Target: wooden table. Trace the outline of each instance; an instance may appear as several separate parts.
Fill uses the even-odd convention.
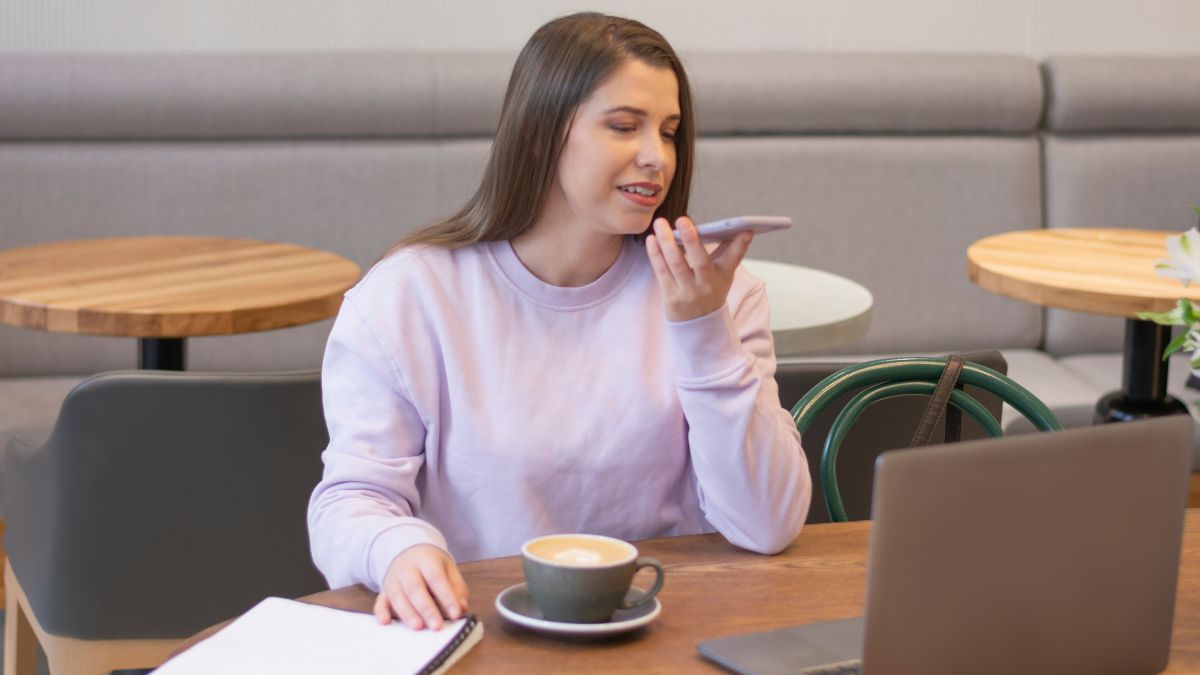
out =
[[[755,276],[764,281],[770,307],[770,321],[777,356],[786,356],[838,347],[864,335],[869,327],[873,296],[865,287],[849,279],[828,272],[791,264],[744,258],[742,265]]]
[[[337,255],[292,244],[211,237],[120,237],[58,242],[0,251],[0,323],[46,331],[139,338],[139,368],[183,370],[186,336],[224,335],[289,327],[327,318],[337,313],[344,292],[355,283],[361,274],[356,264]]]
[[[522,580],[519,556],[468,563],[460,567],[471,591],[471,610],[485,622],[485,638],[452,669],[455,674],[554,672],[605,673],[628,671],[659,673],[725,672],[698,655],[695,645],[704,639],[860,615],[864,610],[869,521],[846,523],[808,525],[792,547],[777,556],[762,556],[737,549],[715,534],[656,539],[636,543],[641,554],[657,557],[667,569],[667,580],[659,596],[663,605],[662,615],[651,625],[620,638],[602,642],[580,643],[551,639],[504,622],[494,608],[494,600],[501,590]],[[1200,672],[1200,509],[1187,513],[1169,672]],[[355,586],[304,597],[305,601],[369,613],[374,598],[364,587]],[[220,629],[219,625],[186,641],[181,651]],[[645,587],[650,575],[636,582]]]
[[[1178,232],[1088,228],[1058,228],[1011,232],[984,238],[971,245],[967,252],[969,278],[985,290],[1038,305],[1126,318],[1122,389],[1105,395],[1096,405],[1097,422],[1130,420],[1150,416],[1187,412],[1184,405],[1166,394],[1168,363],[1160,358],[1170,339],[1170,328],[1135,318],[1137,312],[1170,310],[1181,296],[1200,302],[1200,286],[1185,288],[1179,280],[1157,276],[1154,263],[1168,257],[1164,239]]]

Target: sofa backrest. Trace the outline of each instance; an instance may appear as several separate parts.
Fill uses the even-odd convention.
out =
[[[239,55],[2,55],[0,64],[0,248],[91,236],[153,234],[223,235],[288,241],[341,253],[367,268],[402,234],[458,207],[477,183],[514,54],[328,53]],[[792,215],[795,228],[756,241],[750,255],[826,269],[856,279],[876,296],[871,330],[843,353],[894,352],[1039,346],[1043,335],[1040,309],[976,289],[965,277],[965,249],[972,241],[992,233],[1042,226],[1038,125],[1042,114],[1042,84],[1036,61],[1016,56],[837,55],[788,53],[704,54],[685,55],[696,94],[700,134],[691,212],[698,221],[748,213]],[[0,326],[0,375],[94,372],[132,366],[136,349],[131,339],[50,334]],[[329,321],[290,330],[190,340],[189,364],[196,369],[293,369],[319,365]]]
[[[839,353],[932,352],[982,348],[1038,346],[1042,320],[1037,308],[993,295],[972,285],[967,278],[965,250],[976,239],[1005,231],[1041,227],[1038,141],[1035,134],[1042,110],[1042,91],[1036,61],[1008,56],[831,55],[790,54],[694,55],[689,59],[704,139],[699,148],[692,212],[701,219],[749,213],[790,214],[797,223],[785,236],[769,235],[754,241],[750,256],[821,268],[860,281],[875,295],[870,328],[865,337],[841,349]]]
[[[0,204],[4,204],[0,247],[106,235],[183,234],[230,236],[287,241],[332,251],[368,267],[402,234],[459,206],[477,182],[513,55],[392,54],[123,56],[119,55],[5,55],[0,64]],[[84,373],[134,366],[133,339],[48,334],[0,326],[0,374]],[[319,366],[330,321],[292,329],[189,341],[191,368],[218,370],[309,368]]]
[[[1045,185],[1045,218],[1047,227],[1107,227],[1182,231],[1197,222],[1190,205],[1200,203],[1200,57],[1072,57],[1051,58],[1044,65],[1047,99],[1044,139]],[[1124,321],[1117,317],[1105,317],[1064,310],[1047,310],[1045,349],[1054,354],[1120,350],[1124,333]]]

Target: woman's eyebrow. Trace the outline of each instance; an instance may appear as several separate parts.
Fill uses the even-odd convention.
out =
[[[618,106],[605,111],[605,114],[609,114],[621,112],[624,112],[643,117],[649,116],[645,110],[631,106]],[[666,116],[666,121],[677,121],[681,120],[681,115],[677,114]]]

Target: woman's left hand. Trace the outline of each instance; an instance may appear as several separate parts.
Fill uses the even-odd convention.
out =
[[[703,247],[693,222],[687,216],[676,219],[676,227],[681,233],[682,247],[678,244],[666,218],[656,218],[653,224],[654,234],[645,238],[649,259],[664,298],[667,320],[674,322],[685,321],[709,314],[724,305],[736,270],[746,252],[753,237],[752,233],[744,232],[722,243],[710,253]]]

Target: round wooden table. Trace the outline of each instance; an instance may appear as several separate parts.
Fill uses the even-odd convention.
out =
[[[827,272],[797,265],[745,258],[742,264],[752,274],[764,281],[770,306],[770,321],[777,356],[786,356],[838,347],[864,335],[869,327],[873,296],[865,287],[849,279]]]
[[[975,284],[994,293],[1044,306],[1126,318],[1122,389],[1105,395],[1096,405],[1097,422],[1133,420],[1143,417],[1187,412],[1184,405],[1166,394],[1168,363],[1160,358],[1170,339],[1171,328],[1135,318],[1138,312],[1171,310],[1179,297],[1200,301],[1200,286],[1185,288],[1179,280],[1156,275],[1155,263],[1168,257],[1165,240],[1178,232],[1090,228],[1054,228],[1011,232],[984,238],[971,245],[967,252],[969,277]]]
[[[221,335],[276,329],[313,322],[336,315],[344,292],[356,282],[361,272],[355,263],[337,255],[292,244],[227,238],[162,236],[101,238],[51,243],[0,251],[0,323],[46,331],[139,338],[139,368],[183,370],[185,362],[185,337]]]

